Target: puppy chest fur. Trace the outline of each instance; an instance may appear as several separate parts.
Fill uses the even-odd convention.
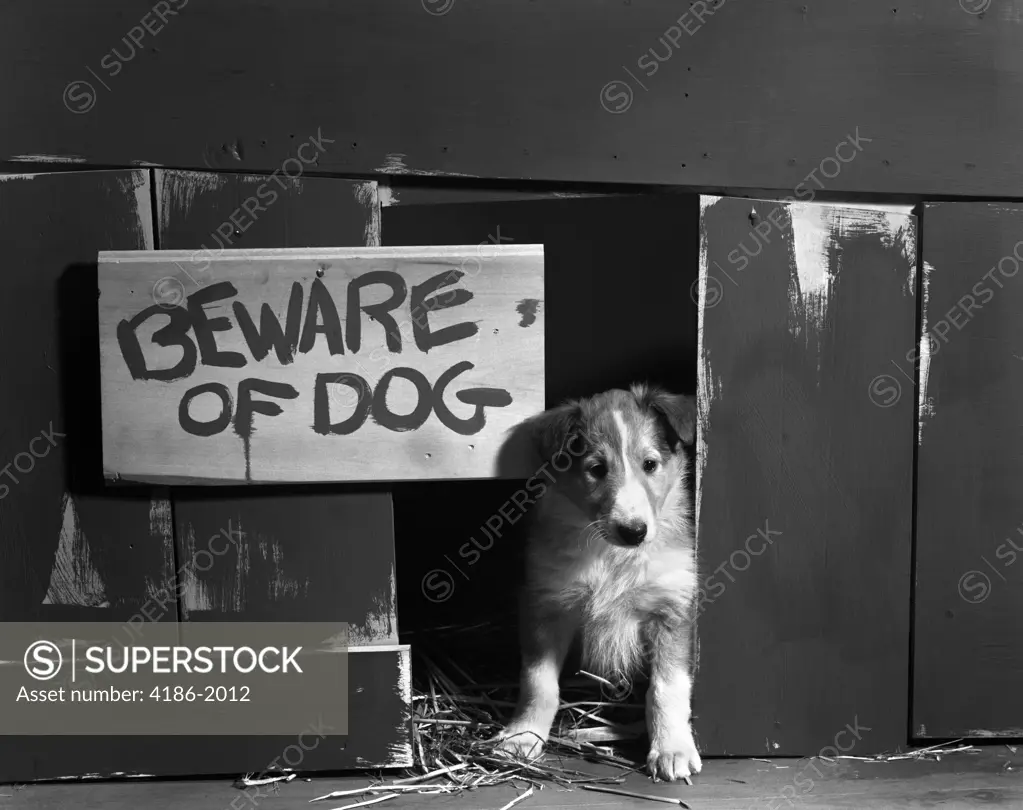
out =
[[[585,447],[579,463],[541,499],[529,550],[530,598],[559,610],[576,612],[582,635],[586,665],[606,675],[634,672],[648,655],[651,634],[667,629],[681,631],[687,621],[696,587],[693,532],[686,457],[654,415],[625,402],[612,401],[591,413],[583,426]]]
[[[585,666],[605,676],[635,673],[649,656],[648,647],[651,634],[664,627],[678,631],[688,622],[696,588],[696,577],[692,536],[671,537],[670,541],[649,549],[623,550],[604,542],[591,530],[573,529],[559,522],[544,525],[543,521],[531,539],[528,599],[537,605],[545,603],[548,610],[569,611],[576,613],[582,637]],[[548,503],[557,511],[559,496],[553,492]]]

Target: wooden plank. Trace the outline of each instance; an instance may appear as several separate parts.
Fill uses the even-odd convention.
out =
[[[199,270],[205,266],[205,260],[227,249],[248,249],[290,247],[376,246],[380,244],[380,195],[377,183],[295,176],[289,177],[155,169],[154,174],[155,200],[158,219],[157,248],[197,250],[196,261]],[[204,278],[188,279],[179,273],[179,278],[189,282],[188,291],[192,291]]]
[[[351,645],[394,644],[398,642],[392,511],[390,493],[280,493],[276,487],[272,493],[247,492],[228,496],[221,490],[203,492],[177,488],[174,493],[177,552],[183,568],[181,595],[182,618],[191,621],[348,621]]]
[[[218,736],[162,738],[151,736],[124,738],[97,737],[92,739],[79,737],[40,737],[37,744],[27,745],[22,738],[12,738],[18,745],[5,746],[0,781],[9,782],[62,778],[154,775],[171,776],[258,773],[272,768],[308,771],[329,771],[381,767],[405,767],[411,765],[408,725],[411,714],[408,646],[353,647],[349,652],[349,736],[317,735],[317,718],[296,718],[294,736]]]
[[[88,303],[95,294],[97,252],[106,248],[147,250],[153,243],[149,174],[146,170],[18,176],[0,183],[0,238],[9,249],[0,283],[0,322],[7,337],[0,347],[0,375],[5,391],[18,393],[2,398],[0,439],[0,534],[0,617],[4,620],[62,619],[123,620],[133,615],[152,598],[162,594],[167,620],[176,619],[173,595],[174,567],[169,501],[166,491],[139,488],[110,493],[95,462],[100,452],[98,331],[94,312]]]
[[[702,199],[701,301],[697,519],[701,575],[698,622],[700,653],[694,701],[695,726],[702,751],[712,755],[808,755],[831,745],[838,730],[855,721],[869,729],[853,753],[870,754],[903,745],[907,739],[913,438],[913,405],[909,396],[892,402],[878,400],[878,378],[891,372],[890,361],[913,347],[915,333],[916,219],[904,210],[884,211],[708,197]]]
[[[0,374],[5,394],[0,401],[0,464],[18,480],[4,476],[0,488],[0,621],[126,621],[144,614],[154,621],[177,621],[176,575],[169,495],[165,489],[140,487],[106,488],[98,461],[101,455],[98,330],[93,301],[97,283],[96,252],[106,249],[149,249],[154,243],[149,170],[28,175],[0,178],[0,240],[7,248],[0,286]],[[71,741],[47,736],[28,745],[15,738],[0,738],[0,781],[32,778],[35,760],[47,759],[52,774],[71,772],[84,751],[116,760],[132,747],[131,740],[79,738]]]
[[[380,181],[380,198],[382,208],[398,205],[429,206],[448,204],[485,203],[588,198],[623,194],[618,186],[611,192],[587,192],[576,190],[552,190],[549,184],[525,184],[520,181],[501,183],[490,181],[464,181],[455,183],[438,179],[409,176],[399,176]]]
[[[1015,143],[1023,125],[1023,109],[1008,102],[1023,82],[1023,37],[1017,2],[828,2],[816,0],[790,5],[713,0],[691,8],[663,0],[645,3],[581,0],[556,6],[524,0],[425,4],[448,13],[432,14],[420,3],[298,1],[265,4],[240,18],[233,2],[173,3],[164,11],[112,1],[85,6],[65,0],[46,0],[3,12],[0,35],[8,107],[21,113],[0,120],[0,158],[15,166],[40,160],[81,160],[91,165],[126,165],[135,160],[176,168],[445,176],[686,185],[690,187],[796,189],[903,193],[1012,196],[1018,194],[1023,158]],[[858,130],[863,149],[838,145]],[[40,40],[53,44],[45,60],[35,46]]]
[[[708,760],[691,786],[666,783],[652,784],[647,776],[571,759],[560,762],[562,767],[596,775],[626,778],[622,788],[650,795],[681,798],[697,810],[759,810],[795,806],[809,810],[833,810],[837,807],[876,810],[920,806],[955,808],[1009,807],[1023,803],[1023,754],[1000,746],[974,753],[943,756],[939,762],[931,759],[872,762],[812,759],[775,759],[771,761],[720,759]],[[295,780],[274,790],[268,787],[237,789],[229,779],[35,785],[0,790],[0,807],[30,807],[34,810],[60,810],[77,806],[110,810],[135,810],[142,805],[149,810],[222,810],[226,807],[255,804],[267,810],[296,810],[310,807],[309,800],[335,791],[362,788],[372,783],[368,775]],[[388,808],[420,808],[428,802],[457,810],[499,810],[523,792],[523,784],[504,784],[440,798],[409,794],[385,802]],[[574,788],[537,790],[523,803],[530,808],[599,808],[603,810],[654,807],[659,805]],[[341,807],[367,797],[343,797],[323,807]]]
[[[542,246],[496,247],[485,256],[475,248],[409,248],[228,250],[193,263],[191,251],[100,254],[100,338],[103,357],[104,463],[108,476],[137,480],[283,482],[529,476],[525,467],[502,464],[509,429],[543,409],[543,315],[538,311],[543,295]],[[184,291],[200,261],[203,279],[199,291]]]
[[[1023,737],[1023,698],[1016,687],[1023,672],[1023,595],[1016,551],[1023,549],[1023,521],[1018,504],[1023,472],[1023,429],[1018,414],[1023,385],[1020,363],[1023,353],[1023,289],[1018,275],[1023,248],[1023,206],[983,203],[926,205],[923,216],[924,310],[920,332],[920,431],[918,457],[913,730],[916,737]]]

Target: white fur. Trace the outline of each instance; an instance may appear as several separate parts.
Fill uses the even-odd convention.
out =
[[[584,666],[608,678],[631,677],[653,658],[647,712],[651,741],[650,772],[672,780],[700,771],[700,761],[689,725],[691,684],[683,642],[696,589],[695,544],[686,455],[680,451],[665,458],[657,449],[655,419],[629,419],[618,409],[611,413],[620,455],[609,500],[610,514],[594,522],[586,510],[592,510],[596,501],[580,499],[578,486],[585,478],[558,481],[540,500],[529,542],[529,582],[526,596],[532,606],[544,608],[536,615],[560,615],[562,624],[547,618],[542,628],[536,628],[540,652],[524,664],[520,702],[513,721],[500,736],[502,750],[535,756],[547,739],[558,704],[558,674],[576,624],[582,626]],[[645,540],[636,547],[613,542],[613,524],[641,521],[648,525]],[[643,462],[655,457],[662,466],[658,485],[644,479]],[[674,645],[665,655],[644,647],[652,643]]]
[[[619,444],[627,461],[625,469],[625,481],[616,493],[611,519],[615,522],[629,524],[641,521],[648,526],[647,541],[654,540],[650,533],[654,528],[654,515],[645,489],[639,478],[635,460],[628,457],[623,449],[631,447],[632,436],[621,412],[616,410],[613,414],[613,419],[619,434]]]
[[[652,673],[647,698],[647,723],[650,740],[650,750],[648,756],[648,767],[652,773],[661,775],[669,781],[686,777],[701,770],[702,766],[690,725],[691,678],[685,670],[675,667],[655,668]]]

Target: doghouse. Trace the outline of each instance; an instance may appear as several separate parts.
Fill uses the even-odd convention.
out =
[[[193,723],[183,703],[162,728],[145,707],[81,708],[81,726],[39,706],[0,707],[0,783],[33,783],[10,800],[71,806],[78,790],[108,790],[92,802],[204,805],[189,790],[216,784],[215,807],[246,795],[211,777],[251,775],[243,789],[278,784],[280,806],[363,785],[367,769],[397,780],[453,767],[429,741],[484,733],[511,694],[483,687],[515,680],[514,585],[532,458],[506,438],[518,422],[563,400],[647,380],[698,398],[696,503],[699,573],[694,728],[708,768],[691,786],[648,785],[621,766],[622,789],[711,806],[830,806],[854,788],[866,807],[894,806],[926,792],[949,802],[1023,801],[1015,743],[1023,734],[1016,558],[1023,541],[1014,484],[1020,479],[1018,277],[1022,241],[1016,108],[1020,7],[1010,0],[883,4],[694,2],[689,9],[631,3],[557,9],[530,2],[302,3],[237,9],[222,3],[109,4],[89,9],[49,3],[4,11],[0,37],[12,112],[0,127],[0,227],[7,261],[1,278],[0,617],[7,627],[0,676],[21,684],[36,623],[76,623],[92,639],[109,623],[164,644],[217,637],[232,622],[241,641],[314,624],[336,642],[314,664],[341,686],[343,729],[297,749],[287,712],[232,728],[229,713]],[[639,727],[579,716],[584,732],[564,738],[613,771],[620,747],[643,735]],[[490,799],[460,783],[458,801],[501,807],[525,791],[529,781],[505,780]],[[484,714],[442,714],[447,687],[469,690]],[[630,704],[616,684],[592,682],[597,702]],[[573,791],[574,803],[628,800]],[[294,704],[313,710],[316,694],[297,691]],[[521,806],[554,801],[536,790]],[[410,793],[391,806],[432,801]]]

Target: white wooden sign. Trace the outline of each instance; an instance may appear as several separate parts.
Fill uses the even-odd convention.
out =
[[[504,446],[514,425],[544,409],[543,246],[487,246],[226,251],[212,259],[185,251],[102,252],[99,256],[99,312],[102,367],[104,469],[108,477],[167,483],[294,482],[529,477],[527,449]]]

